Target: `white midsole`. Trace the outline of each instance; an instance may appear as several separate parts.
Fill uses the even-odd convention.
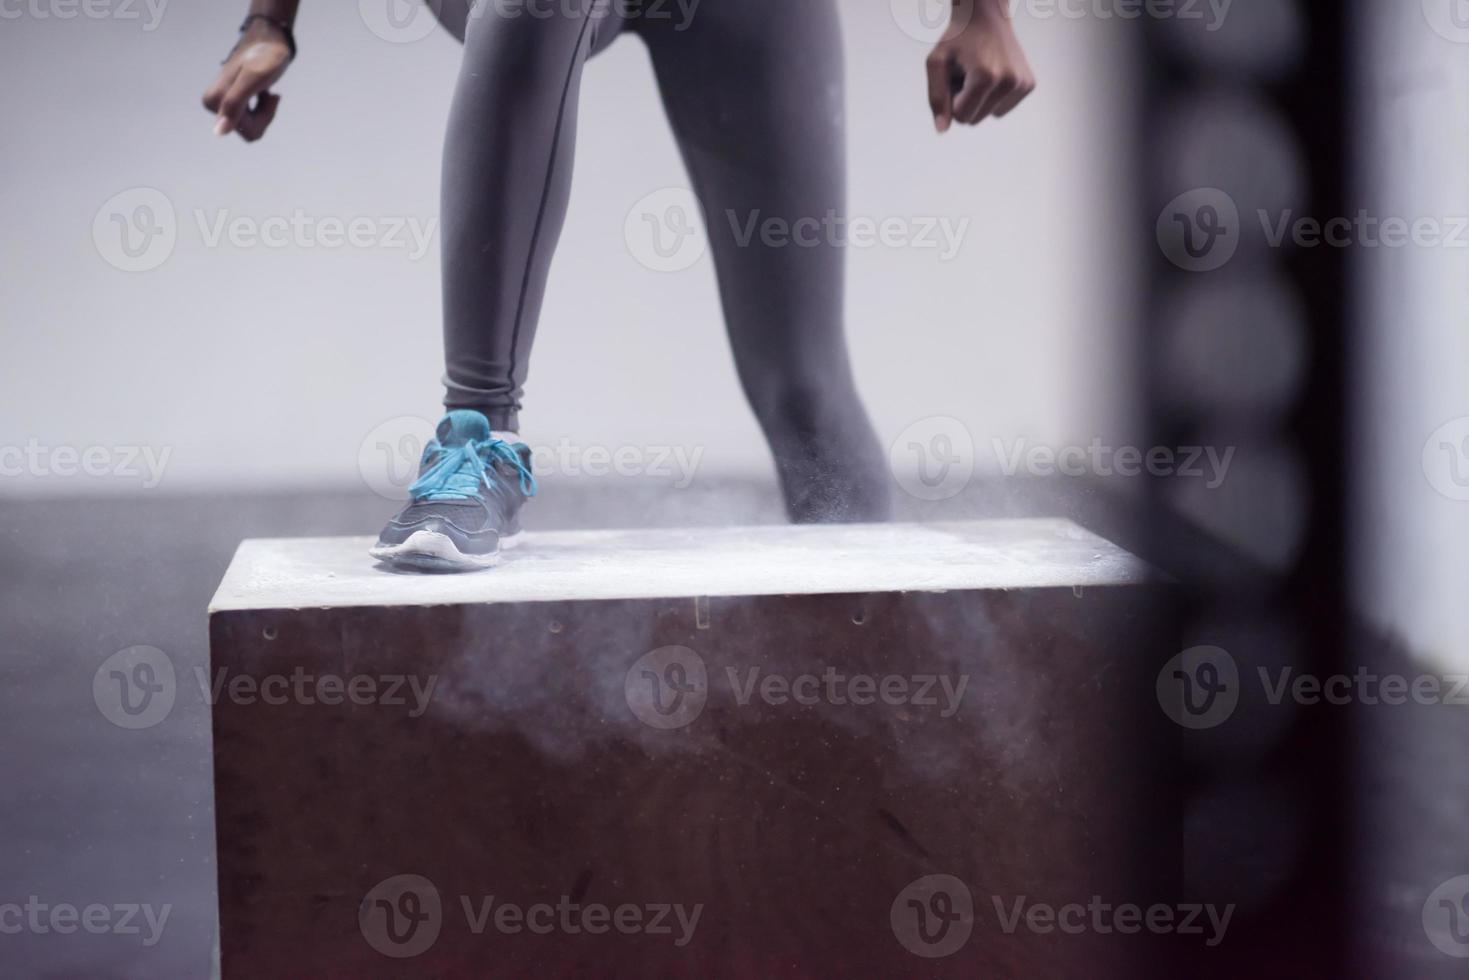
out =
[[[439,532],[424,529],[416,531],[400,544],[375,546],[370,553],[373,558],[386,561],[410,555],[435,558],[450,564],[464,567],[487,568],[498,564],[500,557],[499,551],[483,555],[463,554],[450,537]],[[499,544],[501,551],[517,547],[521,542],[525,533],[518,532],[513,535],[501,538]]]

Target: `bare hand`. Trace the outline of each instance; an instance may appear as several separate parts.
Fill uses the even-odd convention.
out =
[[[274,118],[280,97],[268,91],[283,75],[291,60],[290,46],[277,28],[263,21],[254,20],[244,33],[239,44],[222,66],[220,72],[203,97],[204,108],[217,116],[215,132],[222,137],[234,131],[247,141],[259,140]]]
[[[956,0],[951,28],[928,58],[929,97],[936,127],[939,133],[947,132],[954,121],[973,126],[989,116],[1004,117],[1035,89],[1036,80],[1004,8],[1004,0]]]

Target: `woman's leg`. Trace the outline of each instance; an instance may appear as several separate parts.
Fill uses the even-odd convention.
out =
[[[836,0],[702,0],[690,20],[675,25],[645,17],[638,25],[651,50],[665,105],[705,214],[730,338],[742,384],[772,449],[789,513],[800,522],[883,520],[890,515],[890,486],[884,455],[855,389],[843,332],[844,250],[837,238],[845,215],[845,147],[843,63]],[[760,231],[772,219],[794,236],[784,244]]]
[[[446,408],[481,411],[496,431],[516,431],[520,396],[551,260],[564,221],[571,181],[579,86],[585,59],[612,41],[620,29],[619,4],[606,0],[482,0],[470,11],[464,0],[432,0],[436,14],[465,44],[444,147],[442,182],[442,230]]]
[[[620,26],[608,0],[546,0],[484,0],[470,8],[465,0],[433,0],[433,10],[465,47],[445,142],[442,196],[442,226],[447,412],[425,450],[407,507],[386,524],[370,554],[395,567],[437,571],[460,571],[491,567],[520,534],[519,510],[535,489],[528,446],[502,438],[518,429],[519,396],[551,259],[563,223],[569,190],[579,85],[585,58],[612,40]]]

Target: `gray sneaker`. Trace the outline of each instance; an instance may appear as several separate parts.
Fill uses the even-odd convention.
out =
[[[477,571],[498,564],[501,552],[517,544],[522,532],[518,513],[527,499],[536,494],[529,447],[493,438],[488,421],[480,412],[455,409],[439,422],[435,438],[425,447],[418,479],[410,488],[410,503],[384,527],[371,556],[394,567],[437,572]]]

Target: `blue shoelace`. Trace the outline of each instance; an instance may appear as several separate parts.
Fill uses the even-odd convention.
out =
[[[456,500],[480,498],[481,488],[486,487],[497,493],[501,491],[497,472],[487,464],[494,460],[500,460],[510,464],[518,474],[521,490],[527,496],[534,496],[537,491],[536,481],[513,446],[500,439],[470,440],[456,447],[441,447],[436,460],[408,489],[413,500]]]

